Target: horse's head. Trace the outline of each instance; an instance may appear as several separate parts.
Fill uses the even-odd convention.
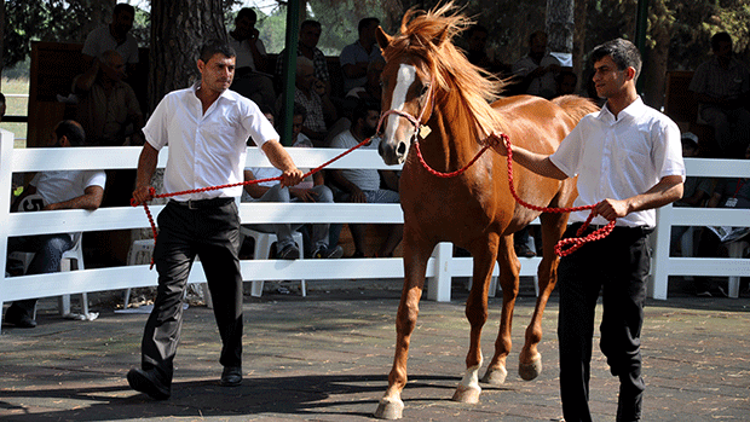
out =
[[[387,164],[398,164],[404,161],[411,144],[419,134],[419,130],[430,118],[434,101],[433,81],[429,73],[429,65],[424,56],[410,52],[408,48],[404,50],[400,50],[398,55],[393,54],[389,55],[389,46],[392,50],[400,47],[392,46],[394,39],[387,34],[379,27],[376,36],[381,49],[386,53],[387,61],[381,75],[382,93],[382,110],[381,126],[382,136],[379,148],[380,155]]]
[[[382,91],[382,115],[379,127],[382,134],[379,151],[386,164],[396,164],[404,162],[411,144],[419,137],[426,137],[429,132],[426,125],[431,118],[442,115],[441,126],[462,125],[468,127],[469,138],[479,138],[490,133],[496,125],[496,116],[487,103],[495,98],[502,84],[498,80],[485,78],[485,72],[470,63],[461,51],[453,45],[452,39],[472,22],[456,11],[453,2],[427,12],[410,10],[403,18],[399,35],[389,36],[379,27],[376,33],[376,38],[382,50],[386,63],[381,75]],[[457,122],[455,116],[463,116],[467,121]],[[445,117],[445,109],[451,114]]]

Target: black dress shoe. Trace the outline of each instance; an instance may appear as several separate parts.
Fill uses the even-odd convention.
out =
[[[242,372],[241,367],[224,367],[220,382],[221,386],[231,387],[235,387],[241,385],[242,381]]]
[[[165,385],[160,381],[158,379],[154,371],[148,371],[140,369],[131,369],[127,375],[128,382],[131,388],[135,390],[146,394],[156,400],[167,400],[171,395],[170,387]]]
[[[5,316],[4,321],[19,328],[35,328],[37,325],[36,321],[27,315],[25,314],[18,315],[7,311]]]

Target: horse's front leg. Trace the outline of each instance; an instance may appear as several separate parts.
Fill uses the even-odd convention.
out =
[[[481,391],[478,374],[483,360],[481,349],[481,332],[488,316],[488,291],[498,247],[498,235],[492,234],[480,245],[472,245],[473,267],[473,279],[472,288],[467,300],[465,312],[471,327],[470,334],[470,345],[466,360],[466,371],[452,399],[464,403],[478,403]]]
[[[500,269],[499,282],[502,288],[503,298],[500,324],[497,338],[495,344],[495,352],[485,374],[482,378],[482,382],[494,385],[503,384],[507,376],[506,360],[512,346],[511,336],[513,312],[519,289],[519,282],[520,264],[516,256],[513,244],[513,234],[501,237],[497,255],[497,259]]]
[[[404,233],[404,266],[405,276],[402,294],[397,313],[396,322],[397,337],[394,361],[389,377],[389,387],[381,400],[375,413],[375,417],[383,419],[401,419],[404,405],[401,399],[401,393],[407,382],[407,364],[410,339],[416,325],[420,301],[423,289],[427,263],[435,243],[419,242],[406,225]]]

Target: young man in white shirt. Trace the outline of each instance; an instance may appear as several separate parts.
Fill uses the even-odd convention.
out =
[[[130,387],[158,400],[169,399],[174,368],[173,363],[180,334],[183,314],[182,299],[191,266],[196,256],[200,257],[214,304],[214,311],[222,342],[220,361],[224,368],[221,378],[222,386],[239,386],[242,380],[241,360],[242,314],[242,277],[239,264],[240,221],[234,198],[241,195],[241,185],[214,190],[202,191],[174,196],[158,216],[160,231],[154,251],[154,259],[159,276],[157,295],[152,312],[146,325],[143,339],[141,368],[131,370],[127,377]],[[133,197],[139,204],[153,199],[150,181],[155,170],[160,149],[169,144],[169,155],[164,178],[165,192],[180,192],[243,182],[247,138],[251,137],[273,165],[282,171],[282,186],[292,186],[299,183],[303,174],[296,166],[278,141],[279,136],[254,102],[228,89],[234,76],[236,52],[224,41],[211,40],[202,45],[197,65],[202,77],[193,87],[168,93],[158,105],[143,130],[146,141],[139,160],[137,182]]]
[[[596,204],[594,218],[585,235],[615,219],[618,223],[611,234],[602,240],[588,244],[561,260],[559,268],[560,304],[558,335],[560,346],[560,378],[563,415],[567,422],[592,421],[592,416],[588,406],[590,367],[596,303],[601,290],[603,302],[600,346],[614,375],[621,379],[616,421],[640,421],[644,384],[641,374],[640,334],[643,321],[643,307],[646,296],[646,276],[649,271],[649,235],[655,226],[655,210],[682,197],[685,169],[681,154],[680,134],[676,124],[663,114],[645,105],[637,93],[635,84],[641,68],[641,57],[636,47],[629,41],[617,39],[596,47],[592,54],[595,71],[593,79],[599,96],[608,99],[601,111],[584,117],[553,154],[547,157],[513,145],[513,158],[519,164],[538,174],[560,180],[576,176],[579,195],[574,205]],[[564,237],[574,237],[589,213],[584,211],[570,214],[571,224]],[[498,136],[492,136],[489,141],[501,155],[507,153]]]

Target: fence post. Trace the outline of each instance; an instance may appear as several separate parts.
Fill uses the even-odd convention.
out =
[[[433,255],[435,263],[435,276],[428,279],[428,299],[440,302],[449,302],[451,299],[451,288],[452,276],[450,271],[450,267],[453,252],[452,243],[446,242],[441,242],[435,248]]]
[[[652,259],[652,285],[653,291],[651,296],[655,299],[666,300],[668,289],[668,269],[670,254],[671,226],[671,222],[673,218],[673,206],[669,204],[656,210],[656,226],[654,234],[654,251]]]
[[[0,192],[6,192],[0,195],[0,221],[7,222],[10,208],[12,181],[12,156],[14,144],[14,138],[12,133],[8,131],[0,129]],[[5,291],[7,284],[6,282],[5,271],[7,267],[7,255],[8,225],[4,223],[0,225],[0,265],[2,265],[2,279],[0,279],[0,326],[2,322],[3,298],[6,297]]]

